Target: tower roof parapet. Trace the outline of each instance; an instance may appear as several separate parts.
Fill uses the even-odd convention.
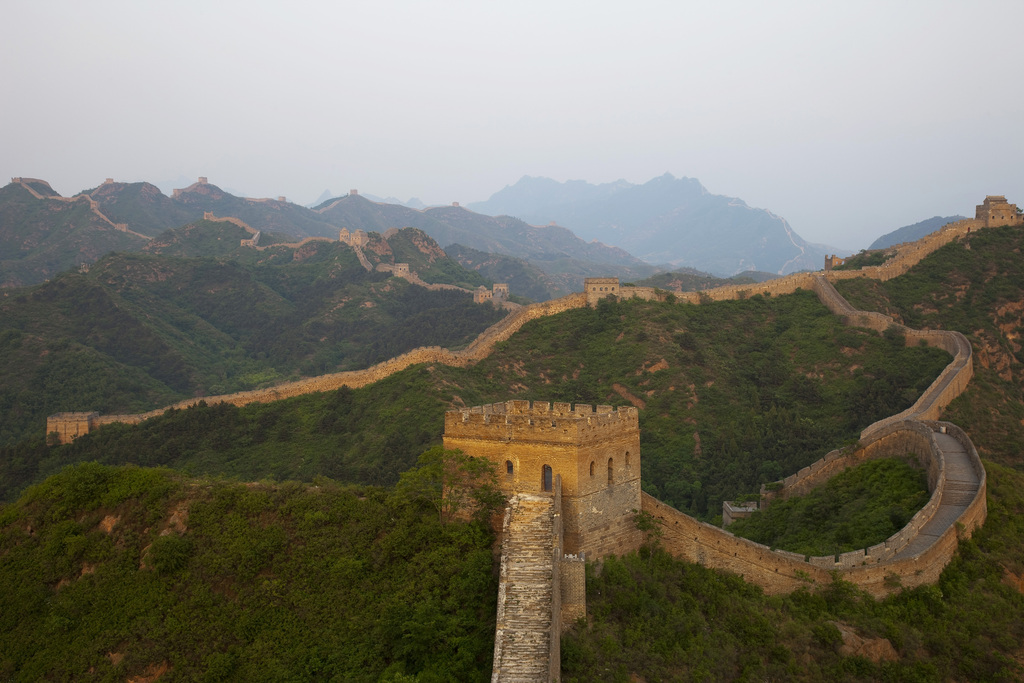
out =
[[[510,401],[447,411],[445,419],[445,435],[492,439],[531,441],[553,441],[579,443],[603,436],[605,426],[627,431],[639,430],[637,407],[630,406],[614,407],[609,405],[573,404],[566,402],[549,402],[521,400]]]

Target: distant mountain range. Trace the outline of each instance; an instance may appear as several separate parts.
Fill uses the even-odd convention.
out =
[[[899,228],[876,239],[868,248],[869,250],[882,249],[901,243],[915,241],[939,229],[946,224],[966,219],[964,216],[957,215],[944,217],[937,216],[911,225]]]
[[[664,271],[693,268],[722,278],[756,271],[778,274],[821,268],[828,248],[806,242],[783,219],[767,210],[752,208],[739,199],[709,193],[698,180],[664,175],[637,186],[625,181],[596,185],[581,181],[558,182],[550,179],[525,177],[480,203],[423,208],[415,198],[404,204],[353,193],[331,198],[326,191],[317,207],[308,208],[282,199],[240,198],[203,179],[167,196],[150,182],[107,182],[69,198],[59,196],[46,182],[27,179],[0,188],[0,287],[38,283],[66,269],[93,262],[109,251],[140,251],[148,240],[167,230],[201,221],[206,213],[240,219],[269,237],[273,233],[299,239],[307,237],[337,238],[340,228],[382,233],[391,228],[417,227],[486,277],[515,276],[534,297],[579,290],[585,277],[610,275],[634,282]],[[892,233],[894,242],[911,240],[957,217],[937,218]]]
[[[546,178],[526,177],[496,193],[488,201],[469,204],[470,208],[481,213],[513,215],[529,223],[545,224],[553,222],[568,228],[584,239],[613,244],[652,264],[669,264],[673,267],[693,267],[719,275],[730,276],[750,269],[783,274],[808,269],[821,269],[826,248],[810,244],[793,231],[784,219],[764,209],[751,208],[740,199],[709,193],[696,178],[676,178],[668,173],[640,185],[620,181],[599,185],[578,181],[559,182]]]
[[[583,241],[565,228],[534,227],[516,219],[481,215],[453,205],[419,210],[389,203],[378,203],[357,194],[333,198],[312,209],[278,199],[253,199],[234,196],[203,179],[168,196],[147,182],[123,183],[110,181],[70,198],[61,197],[44,181],[28,181],[0,187],[0,286],[15,286],[39,283],[66,269],[93,262],[109,251],[140,251],[149,239],[164,231],[202,220],[207,211],[218,217],[236,217],[264,233],[279,233],[297,238],[314,237],[337,238],[341,228],[382,233],[391,228],[418,227],[446,247],[456,244],[480,251],[524,259],[551,278],[532,292],[547,291],[550,295],[581,289],[583,277],[609,275],[638,280],[658,270],[618,248]]]

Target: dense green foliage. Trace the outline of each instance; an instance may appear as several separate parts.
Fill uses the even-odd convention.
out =
[[[46,416],[58,411],[95,410],[105,413],[139,412],[195,395],[213,395],[273,384],[295,377],[365,367],[420,346],[465,344],[504,314],[492,307],[473,304],[468,292],[427,290],[385,273],[366,273],[348,246],[324,241],[304,250],[276,249],[259,252],[265,260],[246,265],[231,261],[130,254],[107,256],[85,274],[69,273],[37,287],[11,291],[0,303],[0,372],[6,378],[0,390],[0,444],[10,444],[28,435],[41,435]]]
[[[0,679],[15,681],[60,680],[124,680],[162,662],[169,665],[164,681],[220,680],[377,681],[409,673],[421,681],[481,681],[489,678],[495,614],[496,580],[492,572],[491,534],[485,524],[456,522],[440,524],[430,501],[373,488],[346,488],[324,479],[312,487],[293,483],[274,486],[188,482],[166,471],[85,464],[65,471],[28,491],[17,504],[0,509]]]
[[[812,586],[784,597],[765,598],[742,583],[732,586],[717,573],[654,554],[654,559],[632,556],[622,560],[629,573],[616,587],[588,584],[588,609],[607,616],[563,639],[563,679],[629,681],[632,673],[649,680],[763,679],[870,681],[1022,680],[1020,644],[1024,639],[1024,475],[992,461],[1021,467],[1024,448],[1024,377],[1019,341],[1023,330],[1020,303],[1024,298],[1023,229],[1001,228],[974,232],[964,241],[941,248],[901,277],[882,283],[866,279],[842,280],[836,286],[857,308],[883,311],[913,326],[963,330],[974,345],[974,376],[966,391],[942,415],[965,429],[987,461],[988,519],[960,549],[935,586],[919,587],[877,602],[840,581],[828,586]],[[900,659],[874,664],[861,657],[840,657],[841,634],[834,623],[853,627],[861,636],[889,639]],[[701,609],[684,615],[677,607],[696,603]],[[763,643],[778,642],[785,651],[768,649]],[[746,620],[728,618],[733,614],[754,615]]]
[[[809,586],[788,595],[769,597],[737,577],[674,559],[659,549],[647,549],[617,560],[606,560],[600,571],[587,573],[588,621],[562,637],[563,681],[698,680],[888,681],[1019,680],[1024,671],[1016,659],[1024,633],[1024,595],[1001,581],[1010,554],[1019,560],[1024,512],[1024,475],[996,467],[989,469],[991,501],[989,523],[970,541],[962,542],[960,552],[942,574],[938,584],[901,592],[880,602],[839,580],[824,586]],[[844,655],[838,623],[866,638],[885,638],[894,648],[897,660],[874,663],[863,657]]]
[[[187,483],[165,472],[87,465],[65,472],[0,510],[0,676],[28,680],[79,677],[93,665],[96,677],[125,678],[163,660],[171,666],[164,679],[235,678],[397,680],[420,671],[425,681],[486,679],[493,633],[494,585],[487,534],[474,525],[442,524],[431,500],[374,489],[346,489],[318,478],[318,487]],[[815,459],[866,424],[905,405],[949,358],[865,331],[843,328],[807,294],[698,306],[615,301],[532,323],[475,368],[415,367],[365,389],[308,396],[260,407],[203,406],[166,415],[137,427],[111,425],[60,449],[27,442],[0,452],[6,498],[68,462],[96,459],[156,463],[253,479],[268,476],[313,478],[327,468],[346,481],[394,481],[425,445],[438,442],[445,407],[516,398],[618,403],[642,400],[643,476],[682,509],[716,508],[708,493],[719,479],[756,482],[775,476],[759,464]],[[1024,597],[1012,586],[1024,572],[1024,474],[988,462],[989,519],[942,573],[940,583],[875,601],[841,581],[771,598],[737,578],[671,559],[656,549],[608,562],[588,579],[589,622],[563,639],[563,680],[766,680],[923,681],[1020,679],[1019,649],[1024,637]],[[1020,262],[983,254],[985,230],[972,238],[972,251],[948,249],[932,258],[963,257],[963,265],[934,267],[936,297],[906,313],[929,316],[935,327],[973,320],[976,376],[967,394],[950,411],[989,457],[1019,462],[1021,375],[1013,341],[1019,333]],[[839,625],[892,643],[899,660],[880,663],[841,655]],[[181,503],[189,511],[186,530],[160,535]],[[120,519],[109,536],[97,528],[108,513]],[[867,286],[858,295],[884,300],[884,291]],[[27,344],[25,336],[7,334],[0,344]],[[733,495],[755,489],[747,484],[722,488]],[[957,279],[958,272],[981,272],[981,279]],[[986,292],[1010,292],[985,304]],[[993,247],[1012,254],[1020,242]],[[126,655],[115,667],[106,652]]]
[[[310,479],[319,473],[349,483],[392,484],[424,448],[440,442],[444,410],[453,405],[475,405],[514,398],[624,405],[628,396],[646,406],[640,412],[644,489],[681,510],[709,520],[717,515],[723,501],[803,468],[871,423],[907,407],[948,362],[948,355],[928,348],[910,348],[866,330],[845,328],[808,292],[785,297],[697,305],[607,300],[595,309],[580,309],[531,322],[484,361],[471,368],[414,367],[360,390],[343,390],[243,408],[218,405],[173,412],[137,426],[111,425],[57,449],[27,443],[0,451],[0,495],[9,499],[28,483],[58,471],[62,465],[86,460],[168,466],[198,474],[222,474],[244,478]]]
[[[444,247],[447,255],[465,268],[479,273],[489,281],[507,283],[512,294],[522,296],[535,301],[544,301],[569,294],[573,289],[556,284],[554,279],[524,259],[506,255],[485,252],[456,243]]]
[[[895,255],[895,251],[880,250],[862,250],[858,253],[845,259],[841,265],[835,266],[835,270],[856,270],[864,267],[881,265],[890,259]]]
[[[759,485],[796,472],[845,440],[855,438],[866,425],[909,406],[949,361],[949,355],[931,348],[905,348],[900,340],[887,339],[867,330],[845,327],[807,291],[788,296],[690,305],[604,300],[596,309],[582,309],[535,321],[478,367],[514,397],[581,402],[626,403],[625,395],[641,407],[640,418],[644,490],[688,514],[708,519],[718,514],[722,500],[757,490]]]
[[[832,555],[869,547],[881,542],[904,527],[914,514],[927,503],[929,497],[924,472],[901,460],[883,459],[864,463],[839,474],[806,495],[773,502],[767,509],[753,513],[748,519],[739,519],[729,526],[729,532],[772,547],[813,556]]]

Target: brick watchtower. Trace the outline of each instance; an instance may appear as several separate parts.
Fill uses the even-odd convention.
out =
[[[1008,203],[1005,196],[987,196],[982,205],[976,205],[976,220],[982,221],[984,227],[1014,226],[1022,224],[1024,217],[1017,213],[1017,205]]]
[[[639,429],[637,408],[578,405],[514,400],[461,410],[448,411],[445,418],[444,446],[478,457],[486,457],[497,465],[505,494],[551,492],[555,476],[561,476],[565,553],[585,552],[588,560],[633,551],[640,543],[633,516],[641,509]]]

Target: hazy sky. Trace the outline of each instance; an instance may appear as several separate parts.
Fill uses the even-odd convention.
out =
[[[679,2],[486,2],[264,2],[165,2],[7,2],[0,25],[0,177],[42,177],[67,196],[104,180],[165,182],[206,175],[212,183],[256,197],[284,195],[300,204],[312,201],[326,188],[441,203],[478,201],[525,175],[607,182],[622,178],[639,184],[665,172],[697,178],[713,193],[734,196],[784,217],[808,240],[861,249],[883,232],[936,215],[971,214],[987,193],[1024,203],[1024,1]]]

